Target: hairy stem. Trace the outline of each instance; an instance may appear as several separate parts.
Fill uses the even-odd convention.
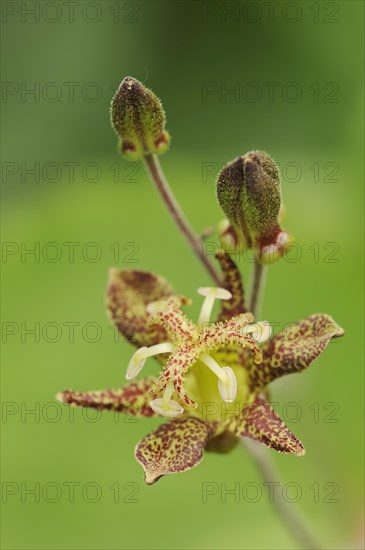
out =
[[[220,286],[221,282],[221,278],[213,265],[204,253],[201,239],[192,229],[173,194],[170,188],[157,157],[152,154],[147,154],[144,158],[146,168],[154,184],[172,217],[179,228],[189,243],[193,250],[215,283]]]
[[[270,499],[282,521],[299,547],[314,550],[318,550],[323,547],[314,536],[306,522],[299,513],[294,504],[286,501],[283,497],[278,475],[267,453],[267,451],[261,444],[247,438],[241,439],[244,446],[250,453],[254,460],[258,470],[270,495]],[[270,487],[275,487],[272,495]]]
[[[260,312],[260,308],[265,281],[266,267],[257,261],[255,261],[253,272],[253,279],[251,287],[251,294],[250,301],[249,310],[253,315],[256,321],[258,319]]]

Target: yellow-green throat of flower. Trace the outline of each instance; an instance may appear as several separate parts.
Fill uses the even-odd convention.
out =
[[[198,293],[205,297],[196,326],[181,310],[181,305],[191,303],[186,298],[171,296],[164,300],[152,302],[146,308],[151,323],[162,325],[168,334],[169,341],[148,347],[141,347],[134,353],[127,368],[126,377],[129,380],[137,376],[142,369],[148,357],[164,354],[169,354],[163,371],[151,391],[151,400],[150,405],[154,412],[162,416],[175,417],[183,414],[187,408],[191,414],[201,415],[203,405],[214,403],[233,403],[242,408],[248,397],[247,373],[240,365],[224,366],[220,364],[219,359],[225,358],[230,351],[234,353],[234,348],[248,349],[254,356],[254,362],[259,365],[262,361],[262,353],[257,344],[270,338],[271,328],[267,322],[253,323],[252,313],[243,313],[224,322],[212,323],[210,317],[216,299],[229,300],[233,297],[228,290],[221,288],[198,288]],[[220,419],[221,411],[217,406],[216,417]]]

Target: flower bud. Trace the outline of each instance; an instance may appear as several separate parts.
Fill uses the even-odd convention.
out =
[[[137,80],[131,77],[126,77],[121,83],[112,101],[111,108],[111,117],[112,125],[120,139],[120,148],[122,155],[130,160],[139,160],[143,155],[155,153],[159,154],[165,152],[168,147],[170,138],[168,132],[164,129],[165,125],[165,114],[161,102],[152,91],[147,88]]]
[[[219,174],[217,182],[217,196],[219,203],[233,228],[237,236],[238,242],[248,248],[256,248],[258,252],[258,260],[262,263],[268,263],[274,261],[282,256],[286,244],[289,240],[288,234],[281,229],[279,222],[281,203],[280,174],[277,166],[268,154],[262,151],[254,151],[239,157],[226,165]]]

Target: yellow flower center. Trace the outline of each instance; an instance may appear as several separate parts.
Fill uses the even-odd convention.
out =
[[[215,299],[229,300],[231,296],[229,291],[219,288],[199,288],[197,292],[205,297],[197,325],[187,318],[180,309],[181,305],[189,303],[186,299],[173,296],[165,300],[150,303],[147,307],[150,323],[160,324],[164,327],[171,341],[138,349],[132,357],[127,369],[126,379],[134,378],[141,370],[147,358],[161,353],[170,353],[164,369],[151,392],[153,398],[150,405],[155,412],[163,416],[175,417],[187,411],[205,420],[222,420],[230,414],[239,413],[248,398],[247,372],[242,365],[242,360],[249,349],[254,355],[254,360],[258,365],[262,360],[262,353],[256,343],[266,340],[270,335],[270,326],[266,323],[252,324],[253,318],[250,313],[241,314],[225,322],[211,323],[210,318]],[[224,365],[226,361],[230,366]]]

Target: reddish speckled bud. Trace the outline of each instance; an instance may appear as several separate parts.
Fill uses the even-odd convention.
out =
[[[165,114],[161,102],[154,93],[137,80],[131,77],[126,77],[120,85],[112,101],[111,108],[111,117],[112,125],[120,139],[120,148],[122,155],[131,160],[138,160],[145,154],[149,154],[153,153],[160,154],[166,151],[168,147],[170,138],[168,133],[165,129]]]
[[[280,174],[277,166],[267,153],[260,151],[253,151],[228,163],[219,174],[217,182],[217,196],[219,203],[228,219],[236,234],[239,242],[248,248],[257,248],[259,259],[262,263],[268,263],[276,260],[282,256],[285,246],[289,239],[288,234],[281,229],[279,222],[281,203]]]

